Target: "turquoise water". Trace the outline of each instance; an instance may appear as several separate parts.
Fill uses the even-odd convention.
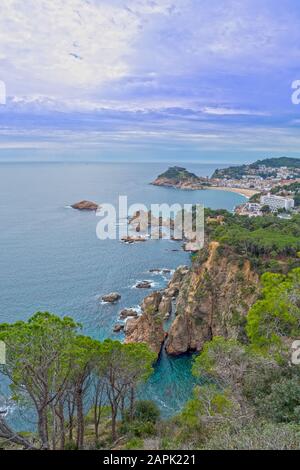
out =
[[[111,332],[121,308],[137,306],[149,292],[133,288],[137,281],[147,279],[152,280],[154,289],[162,288],[168,280],[168,276],[149,274],[149,268],[166,268],[175,269],[179,264],[189,264],[189,255],[180,250],[180,243],[169,241],[149,241],[143,244],[125,245],[116,240],[99,241],[96,236],[96,225],[98,220],[93,213],[82,213],[66,207],[82,199],[87,199],[102,203],[107,202],[117,204],[119,195],[127,195],[129,203],[143,203],[150,207],[150,203],[204,203],[205,207],[231,209],[245,199],[240,195],[210,190],[193,192],[154,187],[147,184],[166,168],[166,164],[70,164],[24,163],[4,164],[0,165],[0,295],[1,301],[0,322],[13,322],[19,319],[27,319],[36,311],[50,311],[59,315],[69,315],[82,323],[84,332],[100,340],[108,337],[121,338]],[[176,413],[191,393],[193,384],[190,372],[191,359],[188,355],[176,359],[162,355],[153,376],[142,391],[143,396],[156,400],[165,415]],[[102,305],[98,296],[112,291],[119,291],[123,299],[116,305]],[[188,168],[200,175],[210,175],[215,166],[193,164]]]

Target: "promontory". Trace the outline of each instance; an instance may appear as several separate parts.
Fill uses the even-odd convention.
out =
[[[157,186],[161,186],[172,187],[178,189],[193,190],[197,190],[202,189],[208,183],[207,178],[199,177],[195,174],[188,171],[182,167],[175,166],[169,168],[169,169],[157,177],[151,184]]]

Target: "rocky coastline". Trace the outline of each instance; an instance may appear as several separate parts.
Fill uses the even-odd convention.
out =
[[[229,339],[243,340],[245,319],[249,308],[259,297],[259,275],[251,267],[249,260],[241,261],[235,258],[231,252],[223,252],[218,242],[212,241],[201,251],[191,267],[183,266],[178,267],[165,289],[152,293],[145,298],[141,306],[142,311],[141,315],[127,320],[124,330],[125,334],[125,342],[139,342],[146,343],[152,351],[159,355],[163,347],[169,356],[177,356],[187,353],[201,351],[205,343],[217,336],[222,336]],[[170,328],[165,327],[166,320],[170,323]]]

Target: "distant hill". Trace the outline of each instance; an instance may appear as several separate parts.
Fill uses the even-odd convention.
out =
[[[253,172],[261,166],[264,166],[268,169],[274,169],[274,172],[270,171],[264,172],[263,171],[258,174],[261,176],[276,176],[276,169],[282,167],[286,167],[292,169],[300,169],[300,158],[278,157],[280,158],[271,158],[267,159],[259,160],[251,164],[247,165],[234,166],[222,169],[217,169],[212,176],[212,178],[226,178],[241,179],[243,176],[253,174]]]
[[[266,167],[277,168],[283,167],[294,168],[299,168],[300,170],[300,158],[278,157],[280,158],[272,158],[261,160],[259,160],[249,166],[252,168],[256,168],[262,165],[265,165]]]

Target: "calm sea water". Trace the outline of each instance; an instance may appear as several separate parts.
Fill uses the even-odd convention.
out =
[[[82,199],[94,200],[99,203],[110,203],[117,204],[119,195],[127,195],[129,203],[145,203],[149,208],[151,203],[203,203],[206,207],[231,209],[245,199],[240,195],[210,190],[193,192],[154,187],[147,184],[166,168],[166,164],[93,164],[2,163],[0,167],[0,295],[1,301],[0,322],[13,322],[20,319],[28,319],[35,311],[50,311],[59,315],[69,315],[81,322],[85,333],[101,340],[108,337],[121,338],[111,332],[121,308],[137,306],[149,292],[133,288],[137,281],[147,279],[154,281],[153,289],[163,288],[169,278],[148,273],[151,268],[175,268],[181,264],[190,264],[189,255],[181,250],[178,242],[166,241],[149,241],[143,244],[124,245],[117,240],[101,241],[96,237],[96,225],[99,220],[93,213],[84,213],[69,209],[69,205]],[[193,383],[190,371],[191,360],[189,356],[172,359],[163,354],[152,378],[142,391],[143,396],[156,400],[165,415],[176,413],[191,394]],[[98,296],[112,291],[119,291],[123,299],[116,305],[102,305]],[[189,169],[200,175],[210,175],[216,167],[207,165],[189,165]]]

